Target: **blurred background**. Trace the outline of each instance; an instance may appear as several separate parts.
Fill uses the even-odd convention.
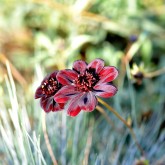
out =
[[[118,118],[102,105],[98,105],[105,110],[106,114],[101,113],[96,110],[91,113],[81,112],[78,116],[74,118],[67,116],[65,111],[46,114],[46,120],[47,134],[55,157],[59,165],[77,165],[81,164],[98,165],[165,165],[165,0],[159,0],[58,0],[1,0],[0,3],[0,164],[5,165],[12,165],[27,164],[31,165],[52,164],[53,160],[49,153],[44,135],[45,129],[42,127],[43,111],[40,106],[39,101],[34,99],[34,94],[36,89],[40,84],[44,76],[55,70],[70,68],[75,60],[80,59],[87,61],[88,63],[95,58],[101,58],[105,60],[106,65],[116,66],[119,71],[119,75],[115,83],[118,88],[118,93],[112,98],[104,100],[110,105],[131,125],[145,154],[141,155],[128,129]]]

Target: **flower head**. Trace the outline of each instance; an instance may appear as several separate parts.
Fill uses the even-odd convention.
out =
[[[75,61],[73,65],[73,70],[61,70],[57,75],[57,80],[64,86],[55,94],[54,98],[56,102],[60,103],[64,103],[68,102],[68,107],[67,111],[68,115],[72,116],[76,116],[82,110],[90,112],[94,110],[97,104],[97,100],[96,96],[98,96],[106,98],[111,97],[116,94],[117,90],[117,89],[112,83],[113,80],[118,76],[118,72],[116,68],[112,66],[104,66],[104,61],[100,59],[96,59],[91,62],[92,63],[87,64],[87,63],[81,60]]]
[[[64,103],[58,103],[54,101],[54,96],[57,91],[63,86],[57,81],[56,76],[58,72],[59,71],[54,71],[54,72],[46,76],[41,83],[41,84],[37,89],[35,93],[35,99],[41,98],[40,100],[40,104],[42,108],[43,108],[45,112],[56,111],[62,110],[64,106]]]
[[[145,73],[144,64],[143,63],[138,66],[137,64],[133,63],[133,65],[131,71],[132,78],[134,83],[138,83],[136,84],[141,85],[144,77],[144,71]]]

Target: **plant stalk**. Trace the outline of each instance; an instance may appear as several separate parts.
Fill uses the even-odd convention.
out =
[[[142,155],[144,155],[144,152],[142,148],[138,142],[135,134],[131,126],[127,123],[125,119],[124,119],[119,115],[117,111],[114,110],[116,109],[114,109],[104,101],[102,99],[98,98],[97,98],[99,102],[107,108],[109,109],[107,110],[109,110],[114,114],[115,114],[117,118],[118,118],[124,123],[126,127],[128,127],[133,138],[134,139],[137,146],[137,147]]]
[[[58,164],[54,155],[53,152],[49,139],[46,129],[46,125],[45,112],[43,112],[42,117],[42,127],[43,131],[46,144],[49,154],[53,163],[53,165],[58,165]]]

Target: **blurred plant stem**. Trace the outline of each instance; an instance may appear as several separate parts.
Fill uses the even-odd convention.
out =
[[[10,66],[11,70],[12,73],[14,77],[23,87],[27,85],[27,83],[23,76],[21,74],[13,65],[8,59],[5,55],[0,53],[0,62],[2,62],[2,64],[6,65],[6,62],[8,62]]]
[[[84,153],[83,165],[88,165],[88,161],[90,153],[90,151],[92,144],[93,130],[94,120],[92,120],[94,119],[90,120],[90,126],[88,131],[88,135],[86,145]]]
[[[144,155],[144,152],[142,148],[138,142],[135,134],[132,128],[127,122],[127,121],[122,118],[117,112],[115,109],[114,109],[104,101],[102,99],[98,98],[97,98],[99,102],[103,105],[114,114],[115,114],[117,118],[118,118],[124,123],[127,128],[129,128],[131,134],[133,138],[134,139],[137,146],[137,147],[142,155]]]
[[[117,130],[118,132],[122,134],[123,133],[122,130],[116,127],[115,126],[115,125],[112,120],[108,117],[108,115],[105,110],[101,107],[100,106],[96,106],[96,110],[97,110],[103,115],[107,122],[111,125],[113,129]]]
[[[133,42],[129,42],[127,46],[126,45],[125,53],[124,53],[122,58],[121,61],[120,71],[121,70],[119,81],[119,85],[120,87],[123,86],[124,80],[124,78],[126,74],[126,68],[128,67],[129,63],[135,55],[136,53],[139,49],[143,43],[144,43],[147,36],[144,32],[144,35],[143,33],[139,36],[138,37],[137,41],[132,43]]]
[[[44,137],[48,151],[53,163],[53,165],[58,165],[58,164],[54,155],[53,152],[49,139],[46,129],[46,123],[45,112],[43,112],[42,115],[42,127],[44,135]]]
[[[161,74],[165,74],[165,67],[160,69],[159,70],[148,73],[144,73],[144,77],[147,78],[151,78],[161,75]]]
[[[102,107],[98,106],[96,106],[96,110],[98,110],[105,118],[110,125],[114,128],[115,126],[113,122],[108,116]]]

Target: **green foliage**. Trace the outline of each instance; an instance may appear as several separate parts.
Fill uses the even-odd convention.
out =
[[[135,165],[139,163],[156,165],[165,162],[165,136],[164,125],[165,117],[164,108],[165,102],[164,98],[165,94],[165,76],[164,71],[158,72],[159,74],[152,73],[164,67],[165,59],[165,48],[164,44],[165,36],[165,4],[163,0],[159,0],[155,1],[151,0],[88,0],[70,0],[53,0],[44,1],[32,0],[1,0],[0,3],[0,165],[11,164],[17,165],[22,164],[53,164],[51,160],[44,137],[42,126],[42,115],[43,111],[40,106],[38,100],[34,100],[34,93],[44,76],[56,69],[71,68],[74,61],[78,59],[82,59],[88,62],[96,58],[101,58],[105,60],[106,65],[111,65],[116,66],[119,70],[119,77],[115,83],[118,87],[118,93],[113,98],[104,100],[114,107],[121,116],[130,122],[140,144],[144,150],[145,155],[141,155],[136,146],[134,141],[130,135],[129,131],[118,118],[111,113],[104,107],[108,117],[112,120],[115,126],[110,125],[104,117],[97,111],[90,113],[81,112],[79,116],[73,118],[66,116],[65,111],[46,114],[46,122],[48,135],[53,152],[59,164],[65,165],[88,164]],[[129,56],[130,61],[124,66],[125,55]],[[143,75],[139,79],[139,72]],[[22,78],[26,80],[26,84],[22,80]],[[133,67],[136,64],[135,72]]]

